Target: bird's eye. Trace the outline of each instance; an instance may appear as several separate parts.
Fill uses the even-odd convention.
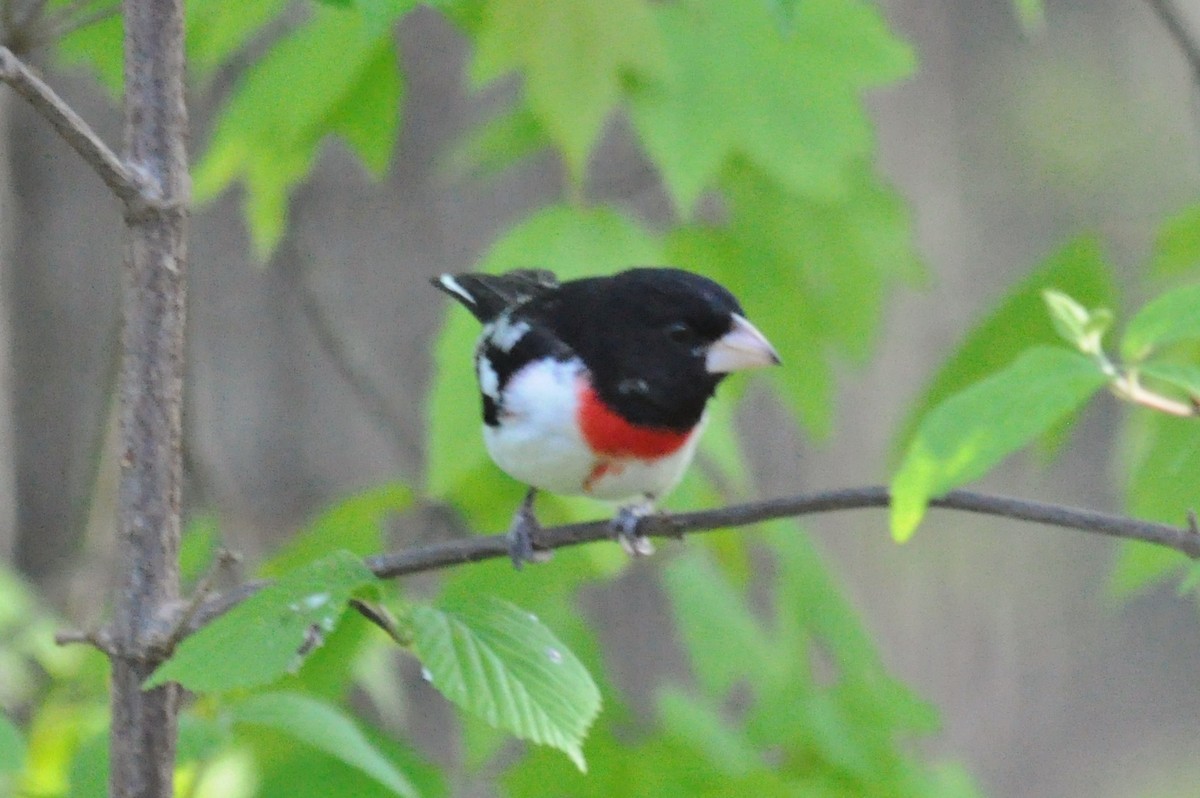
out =
[[[676,322],[669,325],[665,328],[665,332],[670,339],[676,342],[682,343],[690,341],[694,336],[692,329],[686,322]]]

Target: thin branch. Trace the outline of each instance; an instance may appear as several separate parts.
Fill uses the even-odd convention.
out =
[[[53,126],[58,133],[92,168],[119,199],[129,205],[135,205],[143,199],[143,186],[127,164],[109,148],[90,126],[72,108],[35,74],[7,47],[0,46],[0,81],[7,83]]]
[[[1083,509],[957,489],[929,502],[932,507],[1026,521],[1163,546],[1180,552],[1192,559],[1200,559],[1200,531],[1190,513],[1187,526],[1179,527]],[[649,537],[677,538],[690,534],[747,526],[765,521],[857,509],[882,508],[891,504],[887,486],[871,486],[836,490],[727,506],[720,508],[678,514],[649,516],[641,520],[637,533]],[[366,565],[379,578],[392,578],[509,556],[509,538],[505,533],[485,536],[473,536],[366,558]],[[535,550],[546,551],[613,538],[609,519],[541,529],[534,538]],[[185,627],[183,637],[199,629],[270,583],[255,579],[203,604]]]
[[[1194,74],[1194,78],[1200,85],[1200,45],[1192,36],[1182,18],[1170,0],[1147,0],[1147,1],[1184,55]]]
[[[934,507],[1029,521],[1165,546],[1195,559],[1200,558],[1200,537],[1188,528],[1143,521],[1088,510],[959,490],[929,502]],[[639,527],[639,534],[650,537],[677,537],[687,534],[739,527],[770,520],[846,510],[886,507],[891,502],[885,486],[846,489],[735,505],[703,511],[646,517]],[[508,540],[504,534],[450,541],[392,554],[378,555],[367,560],[368,568],[384,579],[471,562],[508,556]],[[535,538],[536,549],[547,550],[612,538],[609,521],[596,521],[543,529]]]

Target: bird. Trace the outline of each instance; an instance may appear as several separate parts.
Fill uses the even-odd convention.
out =
[[[432,278],[432,283],[470,311],[483,326],[474,351],[474,366],[482,403],[483,438],[487,452],[501,470],[529,487],[508,531],[510,555],[515,566],[538,559],[533,540],[540,527],[533,509],[537,491],[587,496],[620,504],[611,524],[616,538],[630,554],[650,554],[654,547],[637,533],[638,523],[681,478],[694,455],[716,387],[731,372],[780,364],[779,355],[726,288],[706,277],[673,267],[638,267],[607,276],[587,277],[560,282],[549,269],[521,269],[502,274],[448,273]]]

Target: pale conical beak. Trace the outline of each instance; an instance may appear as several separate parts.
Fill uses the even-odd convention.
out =
[[[733,313],[733,328],[711,345],[706,354],[706,370],[711,373],[726,373],[745,369],[777,365],[781,362],[775,350],[762,333],[743,317]]]

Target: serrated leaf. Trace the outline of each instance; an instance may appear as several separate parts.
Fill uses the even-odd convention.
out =
[[[483,597],[447,610],[421,605],[413,610],[414,650],[428,672],[431,683],[455,704],[524,739],[557,748],[566,753],[581,771],[587,770],[581,747],[585,735],[600,710],[600,692],[587,670],[545,626],[527,612],[509,603]]]
[[[377,581],[360,559],[348,552],[337,553],[285,575],[184,640],[170,659],[156,670],[143,686],[147,689],[173,680],[196,692],[216,692],[267,685],[287,673],[296,671],[306,655],[337,627],[352,594]]]
[[[1160,276],[1175,276],[1189,271],[1200,265],[1200,203],[1186,208],[1166,221],[1160,226],[1156,240],[1151,265],[1152,271]]]
[[[795,193],[828,199],[846,191],[846,167],[869,156],[872,146],[871,126],[859,96],[862,89],[902,77],[913,68],[911,50],[891,35],[877,9],[856,0],[809,0],[786,27],[767,2],[731,3],[726,0],[692,0],[656,6],[670,67],[651,80],[636,84],[630,96],[633,124],[682,215],[690,215],[702,193],[714,185],[719,174],[734,161],[743,158]]]
[[[319,750],[358,770],[403,798],[417,798],[419,793],[406,776],[368,740],[352,719],[335,706],[299,693],[276,692],[254,695],[233,705],[231,712],[234,723],[268,727]]]
[[[269,560],[261,570],[262,575],[268,577],[279,576],[339,550],[345,550],[362,557],[379,552],[383,546],[384,536],[383,524],[389,517],[402,513],[410,508],[414,499],[412,490],[399,482],[392,482],[365,490],[337,502],[324,511]]]
[[[1121,344],[1122,355],[1128,360],[1142,360],[1153,350],[1186,340],[1200,340],[1200,284],[1193,284],[1169,291],[1150,301],[1129,320]]]
[[[897,541],[909,539],[923,516],[929,499],[978,478],[1011,453],[1024,446],[1081,405],[1108,380],[1088,357],[1062,349],[1040,346],[1026,352],[1007,368],[964,390],[932,409],[922,420],[891,485],[891,529]]]
[[[20,770],[24,764],[26,749],[23,737],[13,722],[1,712],[0,714],[0,776]]]
[[[400,104],[403,88],[390,25],[407,8],[405,3],[374,0],[352,10],[320,5],[306,23],[277,41],[267,53],[244,73],[219,117],[211,143],[193,172],[196,201],[208,201],[240,177],[246,183],[246,215],[258,255],[266,257],[283,236],[289,193],[312,169],[324,137],[338,134],[377,176],[386,167],[398,133]]]
[[[1115,304],[1115,287],[1111,272],[1097,241],[1090,236],[1072,241],[1051,256],[1012,289],[993,311],[967,334],[954,353],[942,366],[910,410],[895,439],[897,450],[909,441],[919,419],[944,400],[1011,362],[1022,352],[1035,345],[1056,343],[1058,337],[1047,313],[1041,295],[1043,288],[1054,288],[1068,294],[1084,305],[1095,307]]]
[[[523,73],[525,101],[551,140],[558,145],[575,180],[580,180],[604,122],[620,99],[622,84],[629,75],[644,76],[658,71],[661,59],[661,44],[649,5],[643,0],[494,0],[484,6],[471,73],[477,86],[518,68]]]

